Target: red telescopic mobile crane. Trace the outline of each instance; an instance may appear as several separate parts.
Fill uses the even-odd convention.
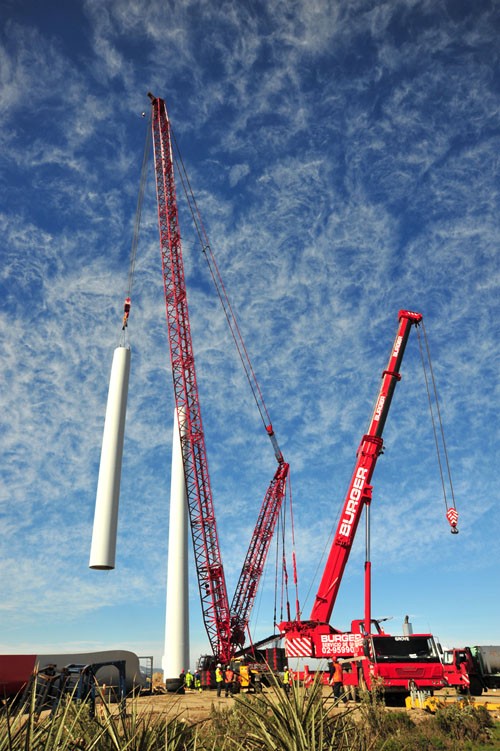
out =
[[[399,324],[387,367],[382,373],[382,382],[367,432],[361,440],[354,469],[345,499],[335,535],[309,620],[284,621],[278,626],[285,639],[287,657],[306,657],[327,658],[339,656],[353,660],[359,669],[345,673],[345,684],[371,686],[375,675],[382,679],[387,692],[406,691],[412,681],[420,689],[433,689],[445,685],[440,657],[432,636],[428,634],[406,634],[402,636],[392,637],[382,632],[379,624],[371,618],[370,564],[368,550],[365,565],[365,618],[352,622],[351,632],[342,633],[329,624],[363,509],[368,513],[372,497],[372,477],[378,458],[383,451],[382,435],[392,401],[395,387],[400,378],[400,368],[411,328],[420,324],[423,315],[402,309],[399,313]],[[377,633],[372,635],[372,624],[375,624]],[[456,517],[453,522],[451,527],[456,527]]]
[[[190,524],[203,617],[208,637],[215,657],[223,663],[229,662],[237,649],[244,644],[246,630],[268,550],[285,493],[289,468],[280,451],[271,424],[265,426],[273,445],[278,466],[264,499],[231,606],[228,597],[218,538],[201,414],[189,317],[174,176],[174,165],[170,124],[164,100],[149,94],[153,106],[152,125],[161,257],[171,364],[177,411],[185,414],[185,427],[181,440]]]

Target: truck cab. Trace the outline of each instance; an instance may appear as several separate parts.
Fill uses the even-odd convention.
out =
[[[445,675],[448,685],[455,688],[462,693],[470,692],[471,696],[480,696],[484,690],[500,688],[500,646],[476,646],[472,647],[455,648],[446,650],[443,655],[443,663]]]
[[[380,633],[364,636],[362,650],[358,647],[356,656],[360,661],[359,681],[365,684],[370,690],[378,679],[386,694],[398,694],[407,693],[412,687],[432,693],[446,685],[440,655],[433,637],[429,634],[417,634],[392,636],[388,634]]]

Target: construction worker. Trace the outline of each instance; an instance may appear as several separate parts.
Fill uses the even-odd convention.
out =
[[[290,672],[288,666],[285,666],[284,669],[283,677],[282,681],[284,690],[286,695],[288,696],[290,691],[291,677]]]
[[[194,675],[194,689],[201,693],[202,692],[202,688],[201,673],[197,669]]]
[[[221,697],[222,688],[224,684],[224,677],[221,664],[217,664],[215,674],[216,685],[217,691],[217,697]]]
[[[185,686],[188,691],[192,690],[193,686],[193,679],[194,681],[193,675],[190,671],[189,669],[188,669],[185,674]]]
[[[182,669],[182,670],[179,676],[179,687],[177,692],[183,694],[185,693],[185,669]]]
[[[332,694],[335,699],[338,700],[341,698],[344,703],[347,702],[343,692],[343,671],[342,666],[337,657],[335,657],[333,663],[334,668],[333,677],[331,681],[332,689]]]
[[[334,671],[335,670],[333,662],[331,658],[328,661],[327,665],[328,669],[328,683],[329,685],[333,685],[333,681]]]
[[[225,680],[225,698],[233,697],[233,690],[234,672],[231,665],[227,665],[224,676]]]
[[[305,664],[304,669],[304,675],[303,679],[305,691],[305,696],[307,697],[309,690],[314,682],[314,674],[309,671],[309,666]]]
[[[128,320],[130,312],[131,305],[131,301],[130,297],[126,297],[128,298],[125,298],[124,307],[124,312],[122,324],[122,331],[123,329],[124,331],[128,324]]]

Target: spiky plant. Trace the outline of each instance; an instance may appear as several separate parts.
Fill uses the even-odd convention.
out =
[[[293,683],[289,696],[284,692],[277,680],[272,680],[269,692],[253,697],[236,697],[235,703],[239,721],[239,736],[232,748],[258,749],[264,751],[350,751],[355,735],[355,728],[349,717],[350,710],[331,711],[331,702],[323,698],[322,684],[319,675],[307,692],[299,684]]]
[[[55,712],[41,711],[37,705],[36,682],[35,680],[26,698],[15,704],[13,709],[8,703],[0,719],[0,751],[70,751],[75,751],[80,748],[90,751],[97,748],[103,732],[90,722],[87,704],[68,701],[60,702]]]
[[[184,722],[177,716],[166,720],[150,713],[138,713],[135,700],[130,700],[126,712],[106,702],[103,695],[97,690],[100,712],[94,716],[88,703],[75,700],[75,696],[65,695],[52,711],[41,711],[37,704],[36,680],[25,699],[16,703],[14,707],[7,705],[0,717],[0,751],[111,751],[195,751],[197,742],[197,728]]]

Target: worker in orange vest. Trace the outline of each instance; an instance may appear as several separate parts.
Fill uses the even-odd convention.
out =
[[[233,696],[233,690],[234,672],[230,664],[226,668],[224,676],[225,680],[225,697]]]
[[[341,698],[344,703],[347,701],[343,693],[343,670],[342,666],[337,657],[335,657],[333,663],[334,670],[333,671],[333,675],[331,681],[333,697],[337,700]]]
[[[305,696],[307,696],[310,689],[314,682],[314,675],[309,670],[309,666],[305,664],[304,669],[304,673],[303,680],[305,691]]]

